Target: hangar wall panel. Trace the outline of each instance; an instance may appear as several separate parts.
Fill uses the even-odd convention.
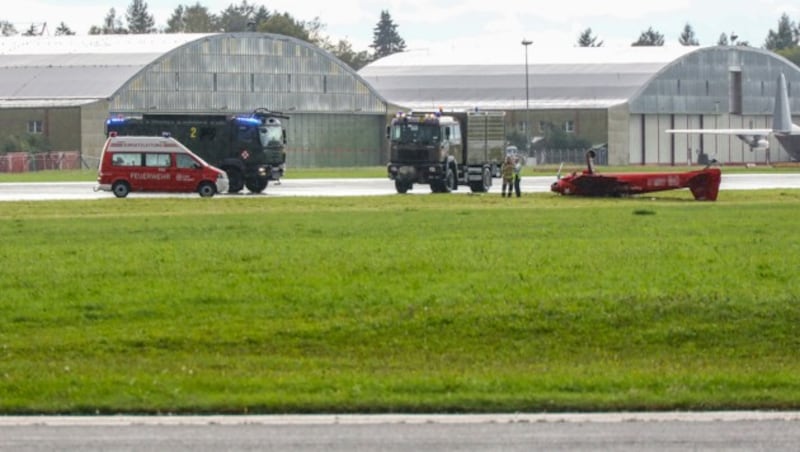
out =
[[[644,164],[643,143],[642,144],[643,136],[643,127],[642,125],[644,121],[643,115],[631,114],[629,118],[629,136],[630,138],[628,152],[629,150],[628,161],[631,164]]]
[[[344,115],[296,114],[287,123],[287,133],[290,138],[287,154],[289,172],[292,166],[301,167],[332,167],[375,166],[385,164],[383,157],[385,118],[371,115]]]
[[[630,125],[630,115],[627,104],[620,104],[609,109],[608,114],[608,141],[609,165],[627,165],[630,161],[629,153],[631,144]]]

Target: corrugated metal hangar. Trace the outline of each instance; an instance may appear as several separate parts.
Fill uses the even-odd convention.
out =
[[[792,113],[800,114],[800,69],[789,61],[771,52],[747,47],[577,47],[556,49],[531,46],[527,69],[522,47],[517,57],[487,56],[471,49],[467,53],[451,52],[440,54],[418,51],[395,54],[372,63],[358,73],[391,103],[405,108],[428,111],[432,109],[458,110],[479,109],[506,111],[510,126],[524,132],[527,124],[532,124],[531,135],[541,134],[546,124],[553,124],[597,144],[608,144],[608,162],[613,165],[636,164],[682,165],[697,161],[701,150],[709,158],[732,164],[786,161],[793,159],[774,138],[770,139],[770,151],[751,151],[749,146],[734,136],[708,135],[669,135],[663,131],[672,128],[770,128],[778,75],[783,72],[788,82]]]
[[[800,68],[772,52],[746,47],[644,47],[548,48],[529,46],[528,65],[521,46],[517,57],[489,56],[479,51],[438,53],[423,51],[402,52],[376,61],[356,73],[329,53],[303,41],[279,35],[256,33],[226,34],[152,34],[0,38],[0,139],[12,134],[43,133],[56,151],[80,150],[90,166],[101,150],[105,120],[116,115],[169,114],[240,114],[263,108],[284,112],[292,118],[287,122],[289,167],[382,165],[387,161],[385,125],[396,109],[505,110],[508,130],[525,131],[528,123],[534,137],[549,123],[598,145],[607,144],[609,164],[641,164],[684,165],[703,154],[733,164],[787,161],[793,158],[772,138],[769,151],[753,151],[736,137],[716,135],[667,135],[665,128],[762,128],[770,126],[778,74],[785,74],[795,118],[800,112]]]
[[[80,150],[88,164],[95,164],[105,138],[104,125],[108,117],[150,114],[209,114],[220,115],[249,113],[259,108],[280,111],[292,117],[287,122],[289,166],[349,166],[382,164],[385,149],[384,128],[387,111],[386,102],[349,67],[324,50],[303,41],[280,35],[257,33],[226,34],[165,34],[32,37],[8,37],[0,39],[0,129],[4,134],[43,133],[56,151]]]

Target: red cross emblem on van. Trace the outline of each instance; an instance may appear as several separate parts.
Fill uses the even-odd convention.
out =
[[[246,150],[242,150],[241,154],[240,154],[243,159],[246,160],[249,158],[249,152]]]

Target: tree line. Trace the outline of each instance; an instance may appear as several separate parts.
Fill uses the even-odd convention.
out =
[[[800,23],[792,21],[788,14],[783,13],[778,21],[777,30],[769,30],[762,47],[774,52],[790,60],[796,65],[800,66]],[[638,39],[630,44],[633,46],[663,46],[666,42],[663,34],[650,27],[646,30],[642,31]],[[591,28],[587,28],[578,35],[577,46],[584,47],[598,47],[603,45],[603,41],[599,40],[599,37],[594,35]],[[686,23],[679,36],[678,41],[682,46],[699,46],[700,43],[691,24]],[[751,46],[748,41],[739,40],[738,36],[733,31],[731,34],[721,33],[715,45],[723,46]]]
[[[325,49],[356,70],[377,59],[405,50],[406,45],[388,11],[383,10],[377,23],[373,29],[373,42],[369,46],[371,50],[356,50],[347,39],[340,39],[336,42],[331,41],[324,33],[326,26],[318,17],[308,21],[298,20],[286,12],[270,11],[264,6],[256,6],[244,0],[239,4],[232,4],[218,13],[214,13],[198,2],[193,5],[178,5],[167,20],[167,26],[161,30],[156,29],[153,15],[149,13],[147,3],[143,0],[132,0],[124,15],[125,24],[114,7],[110,8],[100,25],[93,25],[88,32],[95,34],[188,33],[239,32],[251,31],[281,34],[301,39]],[[791,20],[787,13],[783,13],[778,21],[777,29],[768,32],[762,47],[782,55],[800,67],[800,24]],[[663,34],[649,26],[631,46],[663,46],[666,42]],[[576,45],[583,47],[600,47],[605,43],[588,28],[578,35]],[[677,40],[682,46],[700,46],[692,26],[687,22]],[[716,45],[750,46],[749,42],[740,40],[734,32],[729,34],[721,33]],[[0,20],[0,35],[7,36],[20,34],[9,21]],[[33,24],[21,34],[25,36],[34,36],[44,33],[43,26]],[[55,30],[55,35],[71,35],[76,34],[62,21]]]
[[[110,8],[100,25],[93,25],[87,32],[92,35],[107,34],[188,33],[245,32],[249,31],[271,33],[294,37],[325,49],[356,70],[379,58],[405,50],[406,44],[398,32],[398,27],[387,10],[381,11],[380,17],[373,30],[373,41],[369,50],[357,51],[346,38],[333,42],[324,33],[326,25],[318,18],[308,21],[300,20],[285,12],[271,11],[264,6],[257,6],[244,0],[239,4],[231,4],[219,13],[214,13],[198,2],[193,5],[178,5],[167,20],[166,28],[159,30],[155,27],[155,19],[144,0],[131,0],[124,16],[120,16],[114,7]],[[0,35],[7,36],[17,35],[32,36],[43,34],[43,25],[31,24],[30,28],[20,34],[9,21],[0,20]],[[76,34],[62,21],[55,30],[55,35],[72,35]]]

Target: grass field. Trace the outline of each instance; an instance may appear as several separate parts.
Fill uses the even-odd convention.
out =
[[[0,408],[1,413],[121,413],[496,412],[699,409],[797,409],[800,405],[800,304],[798,218],[800,190],[723,192],[716,203],[693,202],[688,193],[670,192],[658,197],[584,200],[541,194],[511,200],[487,195],[314,198],[113,199],[61,202],[0,203]]]

